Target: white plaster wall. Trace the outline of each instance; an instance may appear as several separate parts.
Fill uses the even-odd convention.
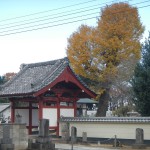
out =
[[[87,115],[93,117],[95,116],[97,111],[95,110],[87,110]]]
[[[66,108],[68,109],[62,108],[60,110],[60,116],[67,117],[74,117],[74,109],[70,109]]]
[[[27,127],[29,124],[29,110],[27,109],[15,109],[15,116],[18,114],[22,116],[22,123],[26,123]]]
[[[82,133],[85,132],[87,132],[87,136],[89,137],[98,138],[111,138],[115,135],[117,135],[117,138],[124,139],[135,139],[136,129],[137,128],[142,128],[144,131],[144,139],[146,140],[150,140],[150,124],[134,123],[135,124],[127,123],[107,123],[109,122],[105,123],[83,122],[69,122],[70,124],[70,132],[71,130],[71,126],[75,126],[77,129],[77,135],[78,137],[82,137]],[[61,127],[61,122],[60,125]],[[61,137],[61,132],[60,135]]]
[[[9,119],[7,118],[11,116],[11,111],[10,107],[8,108],[7,109],[3,111],[3,114],[4,118]]]
[[[32,109],[32,126],[38,126],[39,124],[38,113],[38,109]]]
[[[49,119],[49,123],[50,127],[53,126],[57,126],[57,109],[55,108],[43,108],[43,118],[45,119]]]

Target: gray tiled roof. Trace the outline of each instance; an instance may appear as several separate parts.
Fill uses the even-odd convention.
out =
[[[66,56],[65,58],[56,60],[38,63],[26,64],[21,65],[22,67],[22,68],[18,74],[12,79],[2,86],[0,88],[0,96],[11,95],[27,94],[36,92],[38,91],[55,80],[63,71],[68,65],[69,67],[69,62]],[[80,78],[76,75],[76,76],[81,83],[87,88],[88,88],[85,83],[82,82]]]
[[[86,104],[84,103],[89,104],[94,104],[99,102],[88,98],[82,98],[78,100],[77,103],[82,104]]]
[[[60,117],[60,122],[111,122],[115,123],[119,122],[117,123],[121,122],[126,123],[126,122],[131,123],[137,123],[135,122],[142,123],[149,123],[150,125],[150,117],[62,117],[61,119]]]
[[[5,110],[10,107],[10,103],[0,103],[0,113],[4,111]]]

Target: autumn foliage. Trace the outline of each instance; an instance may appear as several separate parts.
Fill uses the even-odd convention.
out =
[[[106,83],[108,92],[113,79],[117,76],[118,72],[118,68],[123,67],[123,61],[126,61],[130,59],[135,59],[140,60],[140,51],[141,47],[140,40],[144,31],[144,27],[143,27],[139,17],[137,8],[133,7],[126,3],[117,3],[104,7],[100,13],[100,17],[97,22],[97,27],[90,27],[86,25],[82,25],[69,37],[68,42],[67,51],[67,55],[75,72],[80,75],[95,81],[100,82]],[[102,91],[97,88],[96,92],[99,93]],[[104,90],[106,87],[103,87]]]
[[[101,53],[103,54],[101,58],[107,65],[106,69],[107,68],[111,68],[113,66],[118,66],[123,60],[127,60],[128,59],[133,55],[138,59],[140,58],[140,51],[141,47],[140,42],[141,36],[144,30],[139,18],[138,13],[136,8],[132,7],[125,3],[120,3],[118,4],[114,4],[103,9],[101,13],[101,17],[98,23],[98,30],[100,33],[97,39],[96,43],[101,46]]]
[[[141,46],[139,41],[143,32],[143,27],[141,23],[140,24],[140,19],[136,8],[132,7],[125,3],[118,3],[106,7],[101,11],[101,15],[98,21],[98,26],[94,28],[86,25],[81,25],[76,32],[73,33],[68,40],[67,54],[70,61],[76,73],[77,73],[86,77],[94,79],[102,79],[108,74],[112,73],[116,73],[116,68],[120,63],[122,61],[129,58],[133,54],[138,60],[140,57],[140,50]]]
[[[10,79],[16,75],[16,73],[12,72],[8,72],[10,73],[7,73],[4,75],[6,80],[7,81],[11,80]]]

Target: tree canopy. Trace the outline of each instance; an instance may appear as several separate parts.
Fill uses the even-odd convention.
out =
[[[145,40],[145,41],[142,48],[142,58],[140,62],[137,65],[135,69],[133,78],[131,83],[132,83],[134,94],[135,94],[134,101],[135,104],[138,112],[140,112],[142,116],[150,116],[150,83],[150,35],[149,33],[149,38]]]
[[[7,73],[5,75],[1,76],[0,77],[0,86],[4,84],[12,78],[16,73],[13,72],[9,73],[11,72]],[[9,102],[8,98],[0,98],[0,103],[8,103]]]
[[[144,31],[144,27],[143,27],[138,14],[137,8],[133,7],[126,3],[116,3],[111,5],[107,6],[101,10],[100,14],[100,18],[98,20],[96,27],[90,27],[86,25],[81,25],[76,32],[73,33],[68,40],[67,55],[75,72],[80,75],[95,81],[100,82],[103,87],[95,88],[97,93],[102,93],[107,90],[108,95],[111,84],[112,86],[112,81],[118,76],[119,68],[123,68],[125,64],[121,63],[130,59],[140,60],[140,48],[141,50],[140,40]],[[105,99],[106,97],[108,100],[108,96],[104,95],[106,96],[101,96]]]
[[[5,81],[5,76],[0,76],[0,85],[4,84],[6,80]]]

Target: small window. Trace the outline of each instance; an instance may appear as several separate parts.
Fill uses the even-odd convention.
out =
[[[56,106],[56,102],[46,101],[45,103],[44,101],[44,106]]]
[[[67,102],[60,102],[60,105],[63,106],[67,106]]]
[[[73,106],[73,103],[71,102],[60,102],[60,106]]]

